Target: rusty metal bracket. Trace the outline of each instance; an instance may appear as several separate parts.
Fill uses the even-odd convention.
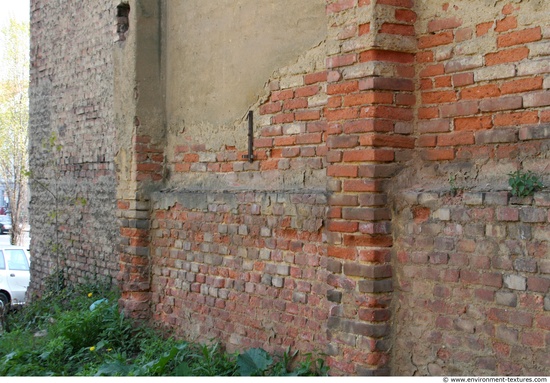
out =
[[[253,162],[254,158],[253,151],[253,138],[254,140],[253,133],[253,111],[249,111],[248,114],[248,154],[241,157],[244,159],[248,159],[249,162]]]

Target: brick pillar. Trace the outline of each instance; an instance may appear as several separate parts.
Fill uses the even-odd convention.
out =
[[[120,229],[120,270],[118,276],[121,293],[120,306],[125,315],[138,319],[146,320],[152,318],[150,304],[151,290],[150,217],[149,196],[163,180],[165,138],[160,57],[155,53],[160,45],[160,0],[141,2],[134,0],[129,0],[128,5],[128,28],[124,33],[124,39],[117,38],[114,54],[115,103],[117,134],[117,153],[116,158],[118,183],[117,194],[117,204]]]
[[[329,150],[327,154],[330,197],[329,204],[328,241],[329,271],[334,272],[327,281],[335,289],[329,292],[328,299],[334,301],[328,324],[329,338],[332,345],[329,362],[333,368],[347,374],[370,375],[389,375],[392,285],[391,249],[392,245],[391,221],[392,215],[387,196],[390,179],[399,166],[398,162],[406,160],[415,142],[412,133],[414,94],[414,52],[416,45],[414,30],[415,14],[412,10],[413,0],[343,0],[335,1],[327,0],[327,10],[330,20],[327,66],[329,72],[327,85],[328,103],[324,114],[329,124],[327,143]]]
[[[150,278],[150,262],[149,245],[150,241],[149,224],[149,202],[134,200],[118,200],[118,214],[120,225],[121,242],[119,246],[120,262],[120,270],[118,276],[119,285],[121,290],[120,307],[126,314],[136,319],[150,319],[150,309],[149,305],[151,293]]]

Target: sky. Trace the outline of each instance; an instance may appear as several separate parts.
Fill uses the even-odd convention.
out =
[[[24,21],[29,22],[30,10],[30,0],[0,0],[0,29],[1,31],[8,23],[11,17],[19,21]],[[4,57],[4,53],[5,49],[4,44],[4,39],[0,38],[0,57]],[[0,68],[0,77],[4,77],[4,72],[3,68]]]
[[[0,0],[0,27],[5,26],[10,17],[12,17],[22,21],[29,20],[30,9],[29,0]]]

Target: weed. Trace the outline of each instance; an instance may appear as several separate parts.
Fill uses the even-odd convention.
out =
[[[458,188],[456,184],[456,175],[449,175],[449,180],[450,190],[451,194],[453,197],[457,195],[459,189]]]
[[[541,180],[539,176],[530,171],[524,172],[520,170],[508,174],[509,178],[508,182],[510,187],[512,188],[512,195],[519,197],[524,197],[529,196],[533,194],[538,190],[542,189],[543,185]]]
[[[297,354],[288,350],[280,357],[272,356],[262,349],[252,349],[240,354],[230,354],[224,351],[219,343],[197,344],[165,338],[153,329],[132,322],[119,313],[117,303],[118,295],[114,292],[99,286],[89,285],[68,286],[58,290],[54,283],[50,291],[46,291],[41,299],[37,299],[12,316],[13,331],[0,335],[0,376],[233,376],[237,375],[276,376],[298,376],[327,375],[328,369],[321,358],[313,361],[310,354],[291,371],[291,366]]]

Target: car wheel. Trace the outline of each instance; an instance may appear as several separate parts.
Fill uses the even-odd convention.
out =
[[[8,295],[3,292],[0,292],[0,302],[1,300],[5,307],[6,306],[8,305],[10,301]]]

